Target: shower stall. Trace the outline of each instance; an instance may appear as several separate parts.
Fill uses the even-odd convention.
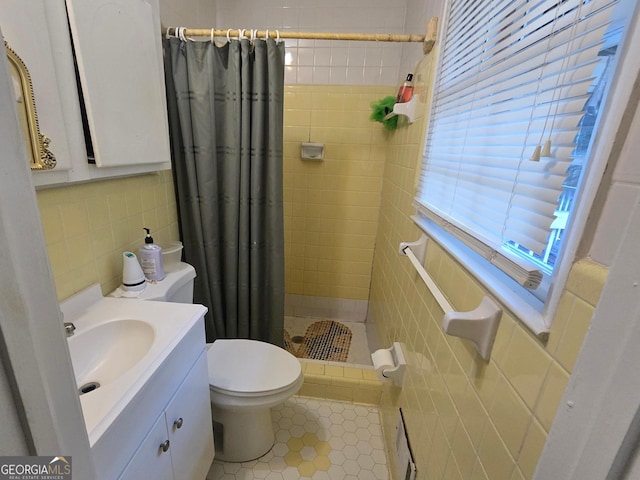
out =
[[[247,0],[242,2],[216,3],[216,25],[269,25],[269,36],[275,39],[272,28],[283,27],[277,34],[286,44],[285,65],[283,173],[285,262],[285,347],[300,358],[371,365],[370,352],[379,347],[373,327],[366,322],[374,251],[379,227],[379,215],[388,145],[388,135],[381,125],[370,120],[371,104],[396,93],[399,84],[422,54],[422,43],[416,37],[399,42],[335,40],[317,33],[308,37],[293,34],[304,32],[366,32],[372,34],[402,34],[406,31],[424,32],[424,17],[405,19],[409,4],[391,7],[386,4],[358,0],[342,6],[339,19],[330,5],[314,6],[304,3],[273,2],[266,6]],[[307,141],[324,145],[324,158],[320,160],[303,160],[300,146]],[[231,37],[240,33],[249,38],[257,33],[250,30],[230,30]],[[212,37],[221,33],[216,30],[198,34]],[[367,16],[362,15],[362,8],[367,8]],[[405,144],[416,139],[403,139]],[[186,37],[195,34],[185,31]]]

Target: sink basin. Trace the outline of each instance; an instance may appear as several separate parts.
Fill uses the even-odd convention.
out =
[[[103,298],[100,284],[95,284],[60,303],[64,321],[73,323],[76,327],[75,334],[67,338],[72,367],[80,393],[79,397],[91,447],[109,431],[116,419],[126,425],[134,419],[125,416],[127,411],[140,407],[138,395],[155,378],[162,378],[160,371],[164,371],[165,361],[179,345],[183,345],[187,338],[196,338],[203,343],[193,348],[205,350],[203,316],[207,309],[200,305],[146,301],[133,298]],[[165,387],[156,385],[160,390]]]
[[[97,325],[87,330],[69,337],[68,342],[73,367],[78,387],[88,384],[98,384],[102,386],[117,379],[137,364],[147,353],[154,342],[155,332],[152,326],[145,321],[128,319],[119,319]]]

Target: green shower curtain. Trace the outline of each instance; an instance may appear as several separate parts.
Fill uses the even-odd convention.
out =
[[[165,66],[172,158],[181,233],[186,261],[195,267],[197,274],[194,291],[194,301],[209,307],[205,325],[207,341],[223,338],[250,338],[282,345],[284,308],[284,252],[282,171],[284,67],[284,44],[271,40],[233,40],[221,47],[208,42],[185,42],[172,38],[165,40]]]

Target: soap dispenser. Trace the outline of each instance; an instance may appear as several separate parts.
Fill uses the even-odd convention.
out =
[[[163,280],[165,276],[163,266],[162,255],[162,251],[161,247],[155,244],[148,228],[142,228],[146,231],[145,244],[139,250],[139,258],[142,269],[145,275],[148,280],[157,281]]]

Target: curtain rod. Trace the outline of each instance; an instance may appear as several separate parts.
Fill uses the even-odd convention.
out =
[[[263,38],[329,40],[367,41],[386,42],[418,42],[423,43],[423,50],[425,54],[431,53],[437,34],[437,17],[433,17],[428,21],[426,35],[392,34],[341,33],[315,32],[300,32],[272,30],[258,30],[253,32],[255,38]],[[185,28],[181,33],[186,37],[219,37],[238,38],[242,35],[248,38],[252,31],[248,29],[197,29]],[[168,37],[172,36],[177,37],[178,27],[169,27],[164,29],[164,34]]]

